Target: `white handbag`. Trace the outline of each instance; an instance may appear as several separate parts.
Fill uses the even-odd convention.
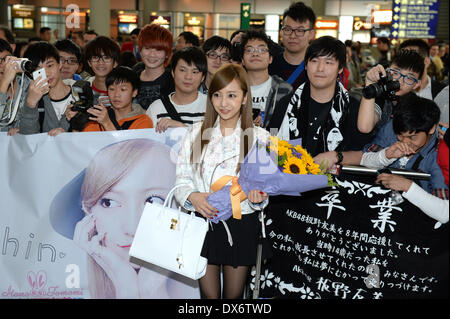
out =
[[[178,185],[170,191],[163,205],[154,203],[148,203],[146,204],[137,228],[134,239],[129,252],[131,261],[145,266],[145,263],[150,263],[190,278],[196,280],[204,276],[206,272],[207,263],[207,259],[200,256],[206,234],[208,230],[208,223],[202,218],[196,216],[193,212],[189,214],[169,207],[172,201],[173,194],[176,188],[185,185]]]

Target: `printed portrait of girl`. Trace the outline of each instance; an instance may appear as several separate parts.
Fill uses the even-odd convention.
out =
[[[194,283],[188,284],[175,279],[169,271],[144,268],[130,262],[129,252],[145,203],[163,203],[175,180],[175,165],[170,159],[170,148],[162,143],[148,139],[135,139],[112,144],[99,151],[91,161],[85,171],[64,187],[55,198],[51,208],[50,217],[53,227],[61,234],[70,238],[70,233],[61,228],[73,227],[73,241],[88,254],[87,267],[88,286],[92,298],[195,298],[198,289]],[[62,211],[58,207],[58,202],[63,201],[67,202],[67,193],[76,194],[78,188],[79,199],[78,217],[72,217],[72,222],[61,222],[62,218],[55,216]]]

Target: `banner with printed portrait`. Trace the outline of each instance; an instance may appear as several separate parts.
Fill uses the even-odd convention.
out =
[[[262,265],[260,280],[260,296],[267,298],[319,299],[375,299],[408,298],[448,298],[449,252],[448,222],[443,225],[425,214],[406,200],[400,204],[396,204],[391,197],[391,191],[373,183],[375,178],[341,174],[336,180],[340,186],[306,193],[299,197],[278,196],[270,198],[270,202],[266,210],[266,234],[273,251],[273,258]],[[251,287],[253,290],[255,282],[255,272],[253,270]]]
[[[149,269],[130,263],[128,254],[145,202],[162,202],[174,183],[177,147],[186,130],[173,130],[168,134],[158,134],[151,129],[115,132],[87,133],[64,133],[52,138],[46,134],[8,136],[4,133],[0,134],[0,191],[2,204],[0,210],[0,245],[1,249],[0,278],[0,298],[175,298],[188,299],[201,297],[197,282],[159,268]]]

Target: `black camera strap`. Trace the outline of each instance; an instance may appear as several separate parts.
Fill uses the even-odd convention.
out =
[[[179,114],[176,110],[175,108],[168,97],[169,96],[163,95],[161,96],[161,100],[167,112],[171,119],[179,122],[183,123],[183,122]]]
[[[128,130],[135,120],[136,119],[132,120],[126,121],[121,125],[118,124],[114,111],[112,108],[109,108],[108,110],[108,114],[111,121],[117,130]]]

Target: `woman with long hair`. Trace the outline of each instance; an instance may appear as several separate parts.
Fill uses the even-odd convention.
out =
[[[184,185],[175,192],[176,199],[185,209],[199,213],[207,219],[217,214],[217,209],[208,203],[207,198],[211,193],[211,185],[224,175],[238,176],[241,163],[257,140],[266,144],[269,134],[265,130],[253,126],[250,86],[246,72],[240,65],[225,64],[215,73],[210,84],[204,121],[193,125],[189,130],[182,143],[178,159],[176,173],[176,185]],[[260,226],[256,212],[268,204],[268,194],[256,189],[247,194],[247,199],[241,202],[242,220],[231,218],[211,227],[206,236],[201,255],[208,259],[206,275],[199,280],[203,298],[242,298],[245,284],[248,274],[249,266],[255,264],[256,258],[257,242]],[[222,292],[220,281],[221,266],[223,270],[224,287]]]

